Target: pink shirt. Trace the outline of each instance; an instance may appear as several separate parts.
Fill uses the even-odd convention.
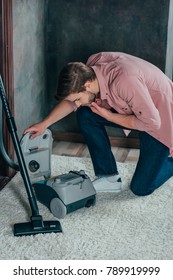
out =
[[[129,115],[133,114],[135,116],[134,127],[137,130],[146,132],[158,140],[171,149],[173,149],[173,83],[159,68],[148,62],[139,58],[124,53],[116,52],[102,52],[90,56],[87,62],[87,65],[92,67],[95,72],[99,82],[101,99],[107,104],[115,109],[119,113]]]

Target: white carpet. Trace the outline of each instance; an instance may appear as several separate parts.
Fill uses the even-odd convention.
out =
[[[14,223],[29,221],[30,212],[26,194],[19,172],[13,179],[0,193],[0,245],[1,259],[6,259],[53,260],[60,259],[64,260],[69,259],[89,259],[122,260],[141,259],[145,260],[152,259],[173,259],[173,179],[171,179],[151,195],[146,197],[138,197],[132,194],[128,187],[135,165],[131,163],[123,164],[119,162],[118,166],[123,182],[123,191],[119,194],[107,193],[97,194],[96,206],[88,208],[83,208],[67,215],[64,219],[60,221],[63,229],[63,233],[39,234],[34,236],[14,237],[12,230]],[[52,155],[52,175],[56,175],[74,170],[84,169],[92,180],[94,177],[92,166],[90,159],[57,156]],[[46,207],[38,203],[40,213],[45,220],[55,219]]]

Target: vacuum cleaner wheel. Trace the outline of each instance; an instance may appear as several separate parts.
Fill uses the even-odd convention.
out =
[[[50,203],[50,210],[55,217],[60,218],[64,218],[66,216],[67,212],[66,206],[63,203],[58,197],[56,197],[52,199]]]

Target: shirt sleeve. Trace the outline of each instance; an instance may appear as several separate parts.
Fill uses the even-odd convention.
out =
[[[151,97],[146,85],[141,78],[133,76],[127,76],[127,77],[120,81],[116,87],[116,91],[120,98],[129,106],[131,110],[134,114],[135,115],[134,124],[134,129],[136,129],[142,131],[154,131],[159,129],[161,125],[161,121],[159,112],[156,107]],[[157,92],[153,93],[157,95]]]

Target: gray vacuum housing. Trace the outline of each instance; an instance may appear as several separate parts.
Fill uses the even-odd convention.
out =
[[[52,146],[53,140],[51,131],[49,129],[45,129],[47,130],[41,135],[33,139],[29,139],[32,133],[28,133],[23,136],[20,142],[21,147],[25,161],[27,167],[31,182],[36,181],[34,180],[42,176],[48,179],[51,175],[51,160]]]
[[[96,192],[90,179],[87,175],[84,170],[76,171],[69,171],[69,173],[59,175],[51,178],[51,163],[52,145],[53,141],[51,132],[48,128],[42,135],[30,140],[30,133],[24,135],[21,141],[21,147],[32,184],[36,194],[37,200],[49,208],[53,215],[58,218],[64,218],[67,214],[76,210],[83,207],[90,207],[91,205],[95,205],[96,199]],[[44,177],[44,179],[37,182],[34,182],[36,178],[40,177]]]

